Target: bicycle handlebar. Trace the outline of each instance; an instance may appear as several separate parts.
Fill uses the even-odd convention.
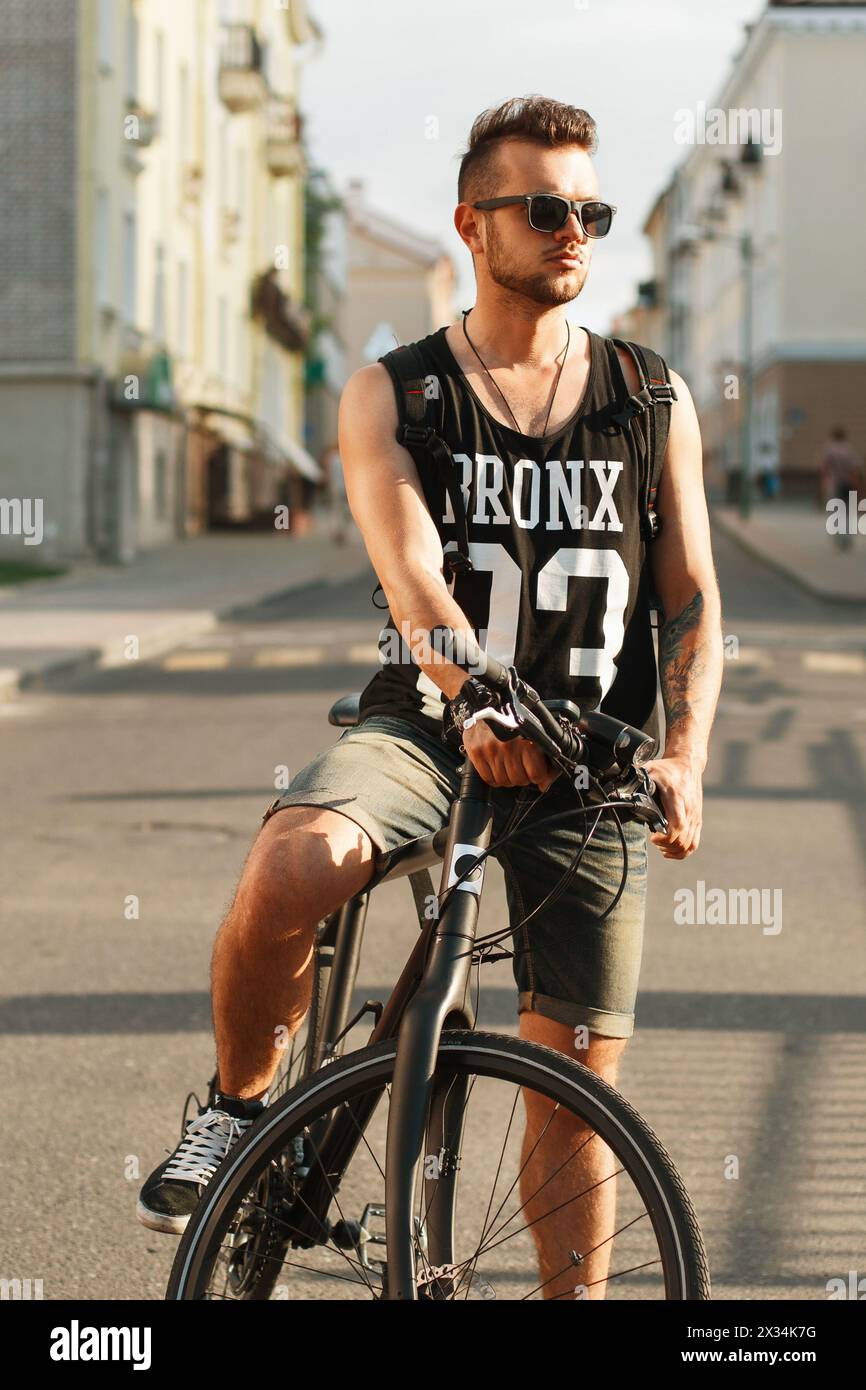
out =
[[[461,632],[460,637],[466,650],[461,661],[455,653],[455,633],[450,627],[438,629],[443,633],[450,660],[509,702],[517,717],[519,733],[538,745],[556,766],[571,776],[584,758],[609,782],[605,795],[610,795],[610,780],[621,789],[623,811],[660,832],[666,830],[667,824],[662,807],[654,796],[655,786],[642,765],[656,753],[657,742],[648,734],[599,711],[583,715],[570,701],[552,702],[554,706],[565,707],[569,713],[561,719],[519,676],[514,668],[506,668],[471,637]]]

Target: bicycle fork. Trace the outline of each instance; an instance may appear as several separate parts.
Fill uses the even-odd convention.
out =
[[[427,1133],[429,1153],[424,1155],[424,1209],[421,1214],[427,1233],[427,1256],[431,1269],[453,1263],[457,1168],[465,1110],[466,1080],[435,1071],[441,1033],[447,1023],[473,1028],[475,1015],[468,999],[472,953],[485,865],[481,864],[453,890],[433,934],[421,983],[406,1008],[399,1029],[386,1139],[386,1231],[387,1277],[384,1297],[390,1300],[415,1300],[418,1295],[413,1216],[416,1170]],[[489,787],[466,758],[444,859],[439,898],[464,873],[476,856],[490,845],[493,820]]]

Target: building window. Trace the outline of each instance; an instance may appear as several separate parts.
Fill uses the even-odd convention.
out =
[[[180,64],[178,79],[178,138],[181,162],[185,166],[191,162],[191,139],[189,71],[186,64]]]
[[[229,353],[228,330],[228,305],[226,297],[222,296],[219,300],[218,313],[218,369],[223,382],[228,378],[228,364]]]
[[[123,311],[125,322],[131,326],[135,326],[137,315],[137,230],[135,212],[125,212],[123,220]]]
[[[230,206],[229,172],[228,139],[228,122],[224,119],[220,125],[218,141],[219,195],[220,206],[226,208]]]
[[[165,103],[165,45],[164,34],[161,30],[156,33],[154,58],[155,62],[154,95],[155,111],[160,129],[165,130],[167,123],[164,107]]]
[[[182,261],[178,264],[177,337],[178,349],[180,356],[187,356],[189,349],[189,272],[187,264]]]
[[[95,278],[97,305],[104,309],[110,306],[111,296],[109,269],[109,219],[110,211],[109,192],[104,189],[99,189],[96,197],[95,220]]]
[[[116,11],[116,0],[99,0],[97,18],[97,57],[100,68],[110,71],[113,67],[114,61],[114,27]]]
[[[236,183],[235,208],[241,220],[243,220],[247,197],[247,171],[246,150],[238,149],[236,156]]]
[[[246,389],[248,376],[247,371],[247,320],[244,313],[240,313],[237,319],[235,365],[235,373],[236,383],[242,390]]]
[[[164,343],[166,335],[165,308],[165,252],[163,244],[157,243],[155,250],[154,283],[153,318],[153,337],[157,344]]]
[[[126,95],[131,105],[137,103],[139,88],[139,22],[135,11],[130,9],[127,16],[126,31]]]
[[[165,451],[160,448],[156,453],[154,459],[154,512],[156,520],[164,520],[167,513],[167,461]]]

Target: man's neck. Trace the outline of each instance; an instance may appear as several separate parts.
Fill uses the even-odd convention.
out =
[[[466,323],[468,334],[489,368],[508,366],[535,368],[551,366],[563,351],[566,340],[566,305],[541,306],[521,295],[498,286],[486,294],[482,294],[480,285],[478,297]]]

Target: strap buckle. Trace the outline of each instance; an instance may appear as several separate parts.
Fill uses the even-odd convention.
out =
[[[474,567],[469,556],[463,552],[454,550],[444,552],[443,561],[450,577],[462,573],[472,572]]]
[[[628,397],[622,410],[611,417],[615,423],[627,425],[634,416],[642,413],[656,404],[669,404],[678,399],[671,383],[653,380],[650,384],[643,388],[638,392]]]
[[[647,389],[649,392],[653,401],[663,403],[672,403],[678,399],[675,391],[671,382],[654,379],[651,379],[650,385]]]
[[[429,445],[430,438],[434,431],[428,426],[415,425],[407,423],[403,428],[400,442],[412,445],[412,444],[424,446]]]

